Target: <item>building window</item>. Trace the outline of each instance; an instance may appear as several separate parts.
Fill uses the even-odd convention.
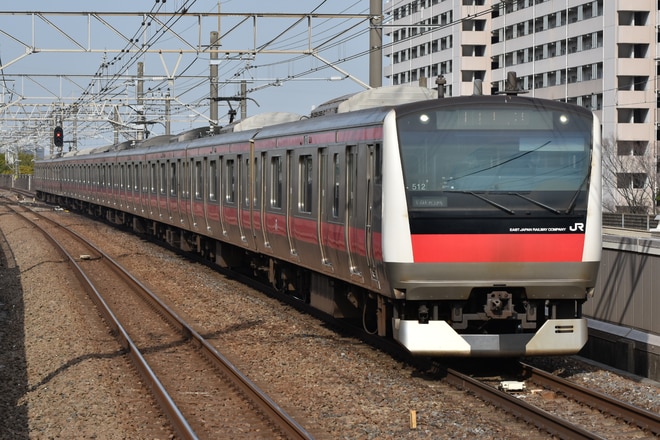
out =
[[[646,173],[617,173],[617,188],[622,189],[641,189],[645,187],[647,181],[647,177]]]

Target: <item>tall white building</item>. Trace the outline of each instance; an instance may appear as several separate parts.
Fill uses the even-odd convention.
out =
[[[652,213],[658,188],[659,88],[657,81],[659,59],[658,2],[650,0],[390,0],[385,3],[385,32],[391,43],[384,51],[390,62],[384,73],[392,84],[412,83],[428,77],[429,87],[435,87],[435,78],[441,74],[446,81],[445,96],[474,94],[476,79],[485,95],[504,91],[508,72],[517,72],[518,86],[530,96],[565,101],[589,108],[601,118],[604,147],[604,208],[613,211],[640,211]]]

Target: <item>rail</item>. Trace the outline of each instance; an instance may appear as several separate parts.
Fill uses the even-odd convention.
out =
[[[239,391],[289,439],[308,439],[313,437],[265,393],[240,371],[223,355],[182,319],[176,312],[166,305],[145,286],[108,255],[76,232],[63,227],[48,218],[29,210],[31,217],[35,216],[64,229],[69,233],[85,243],[104,261],[110,263],[114,271],[121,277],[137,288],[161,315],[188,339],[192,339],[195,345],[230,381]],[[40,229],[49,240],[69,262],[89,295],[94,301],[128,353],[145,381],[152,390],[156,399],[170,419],[175,430],[181,438],[194,439],[198,437],[143,356],[138,348],[80,265],[46,229],[14,208],[9,208]]]
[[[528,379],[537,384],[562,393],[569,397],[617,417],[621,418],[629,423],[637,426],[642,429],[650,431],[656,435],[660,435],[660,415],[653,413],[618,400],[594,390],[588,389],[566,380],[562,378],[526,364],[522,363],[524,374]]]
[[[484,400],[546,431],[560,438],[581,439],[603,439],[595,434],[567,421],[542,410],[519,399],[458,371],[451,369],[447,369],[447,381],[457,387],[473,393]]]

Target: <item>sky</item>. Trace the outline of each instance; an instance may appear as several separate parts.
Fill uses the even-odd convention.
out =
[[[195,14],[218,12],[218,0],[169,0],[162,2],[139,0],[88,1],[76,0],[47,1],[39,0],[23,0],[19,2],[4,2],[0,16],[0,109],[6,108],[0,116],[0,132],[15,132],[27,122],[8,121],[17,102],[24,106],[22,111],[38,113],[53,110],[44,103],[57,103],[55,112],[64,111],[65,139],[70,139],[74,121],[70,115],[72,103],[98,106],[98,113],[107,115],[111,106],[119,106],[122,126],[134,130],[137,112],[141,109],[148,115],[150,136],[164,133],[165,95],[172,96],[172,133],[208,124],[210,54],[194,50],[208,45],[211,32],[220,26],[221,48],[227,50],[218,61],[220,96],[235,97],[240,93],[240,81],[245,80],[248,91],[248,116],[278,110],[306,115],[316,106],[332,98],[364,90],[362,83],[369,83],[368,21],[364,19],[313,18],[310,37],[307,20],[288,17],[262,17],[246,19],[241,16],[223,17],[219,24],[217,17],[203,17],[198,21]],[[278,13],[367,14],[370,0],[221,0],[221,13]],[[112,143],[113,132],[111,123],[91,123],[93,118],[78,114],[78,149]],[[55,12],[147,12],[153,10],[171,13],[186,7],[189,16],[170,21],[164,17],[160,23],[133,15],[123,16],[102,15],[100,20],[87,14],[59,15]],[[145,107],[138,106],[136,80],[138,61],[144,64]],[[221,101],[218,112],[221,125],[228,122],[229,104]],[[52,127],[43,123],[41,139],[29,142],[48,142]],[[146,46],[161,53],[136,53],[135,48]],[[235,52],[241,50],[250,51],[256,48],[266,48],[255,56]],[[299,53],[311,47],[316,50],[317,57]],[[266,50],[276,50],[283,53],[269,54]],[[162,32],[164,22],[170,32]],[[336,65],[340,70],[331,69],[328,64]],[[231,106],[237,110],[238,103],[232,101]],[[132,51],[116,52],[125,47]]]

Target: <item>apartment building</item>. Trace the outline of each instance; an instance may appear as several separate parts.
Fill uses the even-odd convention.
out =
[[[494,94],[504,90],[508,72],[516,72],[519,88],[529,96],[565,101],[589,108],[601,118],[604,148],[604,206],[608,211],[654,213],[658,191],[659,88],[657,81],[659,60],[658,1],[645,0],[388,0],[384,6],[386,28],[383,32],[391,38],[384,51],[390,62],[383,73],[391,84],[413,83],[427,77],[431,88],[437,76],[442,75],[446,81],[445,96],[455,96],[475,93],[475,82],[483,94]]]

